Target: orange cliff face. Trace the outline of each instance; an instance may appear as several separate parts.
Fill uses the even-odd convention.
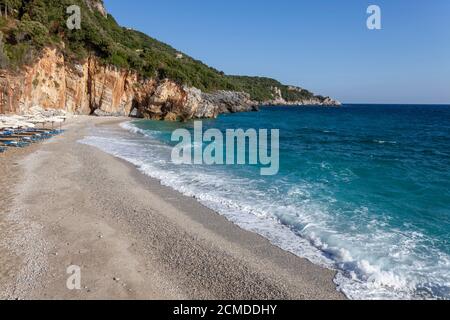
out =
[[[195,88],[189,88],[168,80],[143,79],[135,72],[104,65],[95,57],[88,58],[84,63],[72,65],[66,62],[63,55],[56,49],[46,48],[39,59],[34,64],[24,67],[19,73],[0,69],[0,113],[25,114],[34,106],[39,106],[45,109],[55,109],[64,110],[70,113],[85,115],[93,114],[97,115],[134,116],[158,120],[167,120],[172,121],[196,118],[215,118],[220,113],[256,110],[255,103],[251,102],[247,94],[221,91],[214,94],[205,94]]]
[[[90,58],[82,64],[70,65],[66,64],[64,57],[55,49],[46,48],[38,61],[32,65],[24,67],[20,72],[0,71],[0,113],[10,113],[19,114],[26,113],[32,107],[37,105],[47,109],[61,109],[76,114],[90,114],[99,108],[106,113],[128,115],[131,111],[133,99],[136,95],[138,80],[137,75],[113,68],[100,65],[96,58]]]

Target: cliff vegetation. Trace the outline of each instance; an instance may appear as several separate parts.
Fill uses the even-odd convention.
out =
[[[317,103],[329,101],[326,97],[317,96],[305,89],[289,87],[273,79],[256,77],[230,76],[178,51],[170,46],[148,36],[138,31],[120,26],[111,15],[106,13],[101,0],[0,0],[0,68],[5,69],[16,70],[36,60],[46,47],[54,47],[62,52],[66,61],[71,61],[75,64],[85,61],[88,57],[95,56],[104,64],[135,71],[144,78],[161,80],[168,79],[182,85],[197,88],[207,93],[221,90],[230,91],[240,91],[248,93],[252,100],[259,102],[277,100],[289,102],[313,100]],[[82,18],[82,26],[80,30],[68,30],[66,23],[68,16],[66,8],[75,4],[81,8]]]

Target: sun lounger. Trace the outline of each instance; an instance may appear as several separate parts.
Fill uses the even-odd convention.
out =
[[[52,137],[53,136],[50,132],[42,131],[38,131],[18,130],[12,130],[10,131],[6,131],[0,132],[0,138],[4,138],[17,137],[23,138],[28,141],[31,137],[31,140],[36,141]]]
[[[0,137],[0,140],[14,140],[25,141],[29,142],[32,141],[32,136],[20,134],[15,134],[17,133],[10,135],[2,137]]]
[[[4,136],[8,136],[14,133],[14,131],[10,130],[6,130],[4,131],[0,131],[0,137]]]
[[[36,139],[33,139],[33,136],[23,135],[14,135],[10,136],[10,138],[14,138],[18,139],[22,141],[28,142],[37,141]]]
[[[8,128],[4,128],[0,133],[0,147],[3,151],[2,152],[6,151],[6,147],[26,147],[31,143],[45,139],[47,139],[60,134],[64,132],[63,130],[42,128],[43,129],[33,128],[14,129]]]
[[[25,147],[29,145],[29,143],[23,141],[13,140],[0,140],[0,147],[20,147],[20,148]]]
[[[21,133],[19,134],[15,134],[8,137],[18,138],[22,140],[36,142],[34,141],[39,141],[45,138],[49,138],[50,137],[43,134],[37,133]]]
[[[63,130],[50,129],[30,129],[26,131],[28,132],[32,132],[43,133],[50,135],[59,135],[59,134],[63,133]]]

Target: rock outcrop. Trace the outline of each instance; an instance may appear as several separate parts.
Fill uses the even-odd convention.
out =
[[[102,0],[85,0],[85,1],[87,5],[91,10],[99,12],[102,16],[106,17],[107,16],[107,12],[105,8],[104,4]]]
[[[322,99],[314,98],[308,99],[296,100],[296,101],[276,100],[265,101],[265,102],[261,104],[264,106],[311,106],[334,107],[338,107],[342,106],[341,102],[335,100],[329,97],[325,97]]]
[[[315,96],[308,97],[306,93],[305,98],[297,99],[299,100],[288,101],[284,99],[280,88],[274,86],[273,91],[273,99],[263,102],[262,105],[269,106],[321,106],[338,107],[342,105],[340,102],[329,97]],[[290,86],[288,90],[297,93],[302,93],[303,89],[299,87]]]
[[[80,46],[84,46],[87,52],[93,52],[94,56],[87,57],[81,62],[66,61],[63,50],[68,57],[73,55],[65,50],[67,45],[61,31],[51,35],[53,40],[47,39],[47,47],[41,51],[41,45],[36,46],[38,38],[37,26],[41,26],[44,32],[45,26],[39,21],[26,21],[34,10],[44,10],[33,2],[25,1],[17,1],[18,9],[10,19],[10,26],[3,28],[0,34],[0,113],[25,114],[34,106],[55,110],[61,110],[76,114],[130,116],[161,120],[180,121],[199,118],[213,118],[222,113],[231,113],[258,110],[257,104],[270,105],[321,105],[332,106],[341,104],[333,99],[314,95],[308,91],[297,87],[288,87],[273,79],[254,77],[227,76],[188,57],[155,40],[133,31],[127,32],[112,20],[108,22],[103,18],[108,16],[102,0],[83,0],[89,9],[83,13],[92,20],[102,22],[86,31],[84,38],[94,34],[103,37],[109,41],[96,41],[96,46],[113,48],[113,43],[132,36],[132,45],[128,42],[118,43],[118,47],[123,46],[125,56],[119,60],[141,62],[142,70],[146,70],[145,66],[153,70],[156,65],[164,65],[154,73],[155,79],[142,78],[143,73],[103,64],[92,49],[93,43],[85,40],[76,42]],[[8,47],[21,42],[16,37],[17,26],[37,28],[28,32],[26,45],[41,53],[38,59],[17,71],[13,71],[3,44],[3,31],[7,32]],[[249,94],[243,92],[223,91],[205,93],[195,88],[184,86],[168,79],[160,80],[167,74],[176,79],[183,78],[203,88],[246,88],[241,90],[255,93],[251,97],[265,97],[271,100],[264,103],[252,101]],[[145,53],[149,44],[154,42],[161,54],[149,55]],[[187,63],[187,70],[180,70],[177,63]],[[59,49],[51,47],[55,45],[57,38]],[[139,52],[139,61],[133,60]],[[47,3],[45,7],[53,4]]]
[[[88,58],[84,63],[74,65],[66,62],[63,55],[56,49],[47,48],[36,62],[17,73],[5,70],[0,70],[0,113],[25,114],[34,106],[40,106],[47,109],[59,109],[75,114],[92,114],[100,116],[110,115],[117,116],[133,116],[159,120],[182,121],[194,118],[216,118],[220,113],[224,113],[255,110],[255,105],[246,93],[220,91],[213,94],[206,94],[195,88],[189,88],[168,80],[143,79],[137,73],[104,65],[95,57]]]
[[[218,91],[214,93],[204,93],[197,88],[182,87],[168,80],[166,80],[156,86],[156,90],[151,94],[147,100],[139,102],[136,108],[136,112],[131,112],[137,116],[150,119],[161,119],[171,121],[182,121],[190,119],[210,118],[214,118],[223,113],[231,113],[249,111],[257,111],[258,109],[255,102],[251,100],[247,94],[241,92],[223,91]]]
[[[218,91],[212,94],[204,93],[202,97],[206,104],[210,104],[218,107],[218,112],[222,114],[223,113],[232,113],[254,111],[258,111],[258,103],[252,100],[248,94],[243,92],[225,91]]]

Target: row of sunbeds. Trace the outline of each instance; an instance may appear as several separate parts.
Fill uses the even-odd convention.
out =
[[[0,131],[0,154],[8,150],[8,148],[21,148],[26,147],[33,143],[47,139],[60,134],[64,131],[63,130],[47,129],[29,129],[5,129]]]

